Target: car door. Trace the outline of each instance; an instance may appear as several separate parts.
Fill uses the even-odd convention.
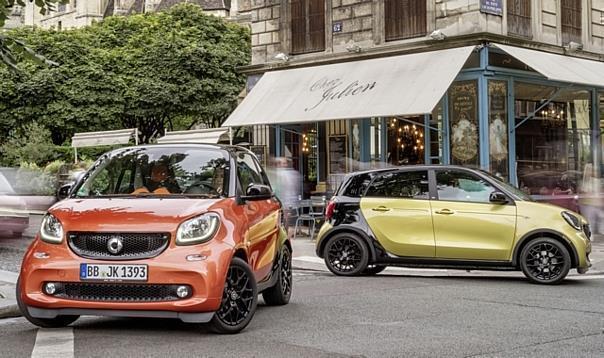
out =
[[[483,178],[472,172],[459,169],[435,170],[435,179],[437,200],[431,200],[437,258],[477,260],[509,260],[516,227],[516,206],[511,199],[505,204],[490,202],[490,194],[497,190],[493,185]]]
[[[385,173],[375,178],[367,190],[365,195],[360,202],[361,210],[370,228],[380,243],[388,252],[398,256],[415,257],[435,257],[435,245],[429,197],[428,170],[403,170]]]
[[[248,262],[252,268],[258,281],[262,281],[270,272],[276,254],[278,237],[279,234],[280,206],[277,200],[273,198],[261,200],[249,200],[244,203],[244,213],[248,225],[245,239],[245,243],[248,249]],[[244,152],[237,153],[237,162],[238,178],[244,195],[245,189],[251,184],[255,184],[270,185],[264,173],[254,157],[250,153]]]

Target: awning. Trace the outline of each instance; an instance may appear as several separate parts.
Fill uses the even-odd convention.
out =
[[[433,110],[457,75],[473,50],[474,46],[342,63],[270,72],[266,72],[246,97],[225,122],[223,126],[243,126],[263,124],[276,124],[310,122],[334,119],[346,119],[401,115],[417,115],[429,113]]]
[[[128,129],[107,131],[75,133],[72,139],[71,146],[75,148],[86,147],[109,145],[126,144],[133,138],[137,143],[137,138],[138,132],[136,128],[132,129]]]
[[[497,44],[496,46],[510,55],[524,63],[551,80],[600,87],[604,87],[604,62],[584,59],[568,56],[553,54],[545,52],[528,49],[505,45]]]
[[[157,140],[158,143],[201,143],[216,144],[220,140],[222,135],[227,135],[228,128],[212,128],[210,129],[191,130],[185,131],[180,131],[166,132],[166,135],[162,137]],[[224,139],[228,140],[228,136]]]

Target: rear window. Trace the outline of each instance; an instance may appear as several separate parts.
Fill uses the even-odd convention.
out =
[[[365,174],[354,175],[350,180],[346,182],[343,192],[337,195],[341,195],[351,197],[361,197],[365,192],[372,179],[372,175],[369,173],[363,173]]]

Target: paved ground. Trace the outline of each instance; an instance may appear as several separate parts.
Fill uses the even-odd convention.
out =
[[[219,336],[211,334],[203,327],[168,320],[93,318],[82,318],[65,331],[39,330],[21,318],[0,319],[0,357],[50,357],[54,351],[62,357],[111,357],[115,356],[176,357],[233,357],[327,357],[350,356],[385,357],[415,356],[480,357],[604,357],[604,275],[593,271],[591,275],[572,276],[561,285],[552,287],[529,284],[520,274],[442,270],[419,270],[389,269],[377,277],[340,278],[323,271],[325,266],[314,257],[314,245],[306,239],[296,239],[295,244],[295,264],[299,269],[294,272],[294,294],[289,305],[281,307],[260,307],[250,326],[241,334],[234,336]],[[28,239],[0,241],[0,253],[14,262],[2,262],[7,267],[18,267],[19,254],[27,245]],[[595,268],[603,267],[604,245],[598,245]],[[0,290],[13,287],[0,282]]]

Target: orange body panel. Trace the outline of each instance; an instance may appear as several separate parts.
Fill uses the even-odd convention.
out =
[[[37,236],[24,258],[20,276],[21,300],[29,306],[52,309],[67,308],[133,310],[153,310],[187,312],[210,312],[219,309],[227,271],[232,257],[237,250],[243,250],[258,281],[262,281],[270,273],[277,250],[279,229],[279,214],[280,204],[274,199],[251,201],[244,204],[237,204],[234,198],[213,199],[161,198],[101,198],[95,199],[67,199],[54,206],[48,211],[62,222],[65,236],[70,232],[149,233],[170,233],[170,243],[164,252],[152,258],[124,261],[97,260],[80,257],[69,248],[66,237],[60,244],[45,243]],[[114,264],[148,264],[148,284],[184,284],[192,286],[192,295],[188,298],[175,301],[151,302],[136,302],[82,301],[53,297],[42,292],[42,283],[51,281],[64,282],[80,282],[79,271],[81,263]],[[176,230],[184,220],[212,211],[220,216],[220,227],[213,239],[205,243],[187,246],[175,245]],[[206,258],[201,261],[187,261],[186,257],[193,254],[202,255]],[[44,252],[48,258],[35,257]]]

